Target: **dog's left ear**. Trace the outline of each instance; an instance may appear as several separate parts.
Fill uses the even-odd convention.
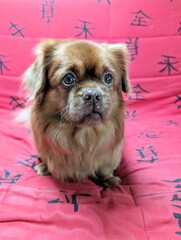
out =
[[[28,94],[29,100],[34,100],[39,103],[42,103],[46,90],[48,87],[48,72],[49,66],[53,53],[55,47],[60,43],[56,40],[45,40],[37,46],[34,50],[35,54],[36,54],[36,58],[32,65],[27,69],[23,76],[23,78],[22,89]]]
[[[108,44],[108,48],[111,53],[113,54],[114,58],[118,61],[120,65],[121,75],[121,79],[122,91],[126,93],[130,93],[131,91],[131,86],[128,75],[128,71],[127,67],[128,63],[128,50],[126,44]]]

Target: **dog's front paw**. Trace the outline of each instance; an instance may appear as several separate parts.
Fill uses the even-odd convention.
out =
[[[104,187],[110,187],[108,188],[119,186],[121,183],[122,182],[120,178],[116,176],[111,176],[110,178],[106,179],[104,179],[102,183]]]
[[[35,166],[34,168],[38,175],[44,176],[45,175],[50,175],[50,173],[48,169],[47,163],[45,162],[41,162],[41,163]]]
[[[116,176],[112,175],[106,176],[98,175],[95,177],[91,177],[90,179],[98,185],[102,186],[106,188],[116,187],[116,186],[120,185],[122,181],[120,180],[122,179]]]

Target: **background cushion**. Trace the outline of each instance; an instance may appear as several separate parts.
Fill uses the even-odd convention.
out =
[[[163,240],[180,239],[181,231],[181,89],[181,18],[180,14],[181,2],[177,0],[144,1],[110,0],[81,0],[77,1],[67,0],[39,0],[35,1],[7,0],[0,3],[0,125],[0,236],[4,239],[31,239],[35,240],[64,239],[120,239]],[[130,77],[133,87],[133,92],[131,96],[125,96],[126,107],[125,116],[126,127],[125,132],[125,145],[122,161],[117,173],[122,177],[123,183],[118,188],[104,190],[88,180],[74,184],[70,183],[64,184],[57,183],[51,176],[38,176],[34,170],[34,166],[39,162],[36,150],[32,142],[30,130],[18,125],[13,121],[14,113],[26,105],[19,95],[21,76],[34,59],[31,51],[39,41],[46,38],[68,38],[87,39],[95,41],[113,43],[126,42],[130,53],[129,58],[130,62],[129,69]]]

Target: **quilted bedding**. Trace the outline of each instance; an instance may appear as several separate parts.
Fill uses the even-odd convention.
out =
[[[74,0],[25,0],[2,0],[0,4],[0,239],[27,240],[71,239],[128,240],[173,240],[181,239],[181,14],[181,0],[161,0],[157,1],[147,0]],[[130,63],[129,70],[133,93],[129,96],[125,96],[126,107],[125,116],[125,143],[122,161],[117,172],[124,182],[117,188],[104,190],[88,180],[77,183],[70,183],[62,184],[57,182],[50,176],[38,176],[34,170],[34,166],[40,161],[31,138],[31,131],[13,121],[14,114],[25,106],[25,102],[19,97],[19,89],[22,74],[35,58],[31,53],[33,48],[40,40],[46,38],[67,38],[88,39],[98,42],[108,42],[112,43],[125,42],[128,46]]]

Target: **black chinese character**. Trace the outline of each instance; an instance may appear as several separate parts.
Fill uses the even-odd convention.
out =
[[[136,60],[135,59],[135,58],[138,54],[138,47],[139,49],[138,42],[139,38],[138,37],[134,39],[128,38],[128,41],[126,43],[129,51],[130,57],[130,61]]]
[[[138,84],[133,87],[133,92],[129,98],[127,99],[132,100],[143,100],[145,99],[144,94],[148,94],[149,92],[143,88]]]
[[[163,62],[158,62],[158,64],[163,65],[165,65],[164,68],[163,68],[159,71],[160,73],[166,71],[168,71],[168,76],[172,75],[171,74],[171,70],[177,71],[178,73],[178,69],[176,69],[173,65],[178,63],[180,61],[172,61],[172,62],[170,61],[175,59],[177,58],[173,56],[161,55],[163,58],[164,56],[164,58]]]
[[[162,180],[165,182],[177,183],[181,182],[181,178],[177,178],[173,180]]]
[[[167,121],[168,125],[172,125],[177,126],[179,125],[179,123],[173,120],[169,120]]]
[[[177,98],[174,102],[174,104],[177,104],[177,108],[180,109],[181,109],[181,96],[177,95],[176,98]]]
[[[18,98],[11,96],[10,95],[11,100],[9,104],[12,106],[12,110],[15,110],[17,108],[24,108],[25,104],[25,100],[22,100]]]
[[[22,175],[23,174],[18,174],[12,177],[9,176],[11,175],[10,172],[6,169],[4,169],[4,177],[0,177],[0,185],[3,184],[13,184],[17,182]]]
[[[22,27],[21,29],[17,27],[19,24],[15,24],[11,22],[10,23],[11,27],[10,25],[9,31],[12,30],[11,35],[14,36],[18,34],[23,38],[25,38],[22,32],[22,30],[26,27]]]
[[[44,0],[44,3],[42,5],[42,19],[46,21],[47,23],[51,21],[52,20],[50,19],[54,17],[54,4],[55,0]]]
[[[72,204],[74,208],[74,212],[77,212],[79,207],[77,200],[77,196],[87,197],[91,197],[91,194],[84,193],[80,194],[67,194],[67,192],[63,190],[60,190],[60,191],[64,196],[65,201],[60,200],[60,198],[58,198],[48,201],[49,204],[62,203],[67,202],[65,203]]]
[[[10,71],[5,64],[6,63],[8,63],[8,61],[3,61],[2,58],[6,58],[6,56],[1,54],[0,55],[0,74],[3,74],[3,68],[7,70],[8,71]]]
[[[157,159],[158,161],[158,153],[154,150],[154,146],[145,147],[143,146],[141,147],[136,149],[136,150],[138,153],[139,159],[136,160],[139,162],[147,162],[154,163]]]
[[[147,131],[145,132],[141,132],[139,136],[141,138],[150,138],[155,139],[153,138],[158,138],[154,131]]]
[[[90,31],[91,29],[95,29],[93,28],[88,28],[87,25],[89,24],[93,24],[91,22],[79,20],[80,23],[81,21],[81,25],[80,26],[76,26],[74,27],[81,30],[82,31],[75,36],[77,37],[81,37],[79,36],[84,35],[84,38],[87,39],[88,39],[88,35],[92,36],[93,38],[94,36]]]
[[[111,0],[106,0],[109,5],[111,5]],[[104,0],[98,0],[98,3],[102,2]]]
[[[47,202],[50,204],[61,203],[65,203],[59,199],[61,198],[57,198],[49,201]]]
[[[181,183],[181,178],[177,178],[173,180],[162,180],[165,181],[163,182],[179,183],[175,185],[174,187],[177,189],[180,189],[177,191],[180,191],[181,185],[181,184],[178,184]]]
[[[181,197],[180,199],[179,196],[176,194],[175,193],[171,201],[181,201]]]
[[[176,213],[174,212],[173,214],[176,220],[177,218],[178,222],[179,228],[181,228],[181,214],[180,213]],[[176,234],[181,235],[181,231],[177,231]]]
[[[178,194],[174,194],[172,200],[170,201],[174,202],[177,201],[175,202],[180,202],[181,200],[181,198],[179,198]],[[181,209],[181,206],[180,205],[172,204],[171,205],[180,209]]]
[[[152,19],[151,17],[146,14],[141,10],[137,12],[135,12],[131,13],[135,15],[135,16],[132,22],[131,21],[131,26],[145,26],[143,27],[147,26],[145,27],[149,26],[147,22],[148,19]]]
[[[37,159],[39,163],[41,161],[38,155],[36,154],[34,154],[30,156],[31,157],[22,161],[18,161],[17,163],[33,169],[34,169],[34,168],[37,163]]]
[[[177,213],[173,213],[175,218],[178,219],[178,223],[180,230],[181,228],[181,214]],[[181,200],[181,198],[177,195],[179,194],[174,194],[172,200],[171,198],[171,202],[180,202]],[[163,180],[164,182],[177,183],[181,183],[181,178],[175,178],[177,179],[169,180]],[[179,184],[178,184],[174,186],[176,189],[176,191],[174,192],[181,193],[181,185]],[[173,207],[177,207],[177,208],[181,209],[181,205],[171,204]],[[176,234],[181,235],[181,231],[177,231]]]
[[[133,112],[126,111],[125,115],[125,119],[128,120],[133,120],[131,121],[135,120],[136,116],[136,110],[131,111]]]

